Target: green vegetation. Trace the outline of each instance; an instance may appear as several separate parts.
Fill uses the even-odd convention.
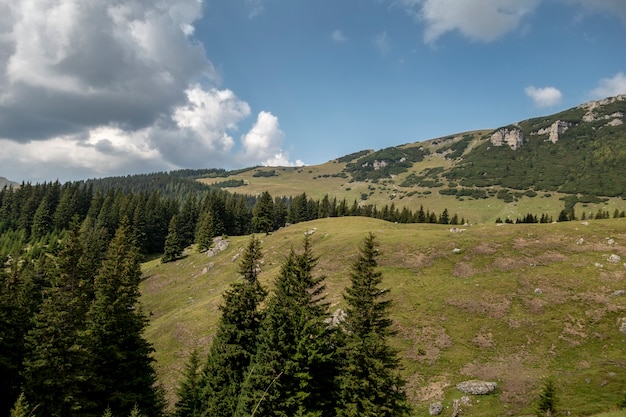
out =
[[[339,163],[347,163],[360,158],[372,152],[371,150],[364,150],[360,151],[349,154],[335,160]]]
[[[621,263],[613,264],[606,260],[612,253],[626,256],[621,248],[623,219],[592,220],[587,227],[576,221],[553,224],[489,225],[469,227],[466,232],[450,233],[449,227],[433,224],[398,224],[360,217],[324,218],[291,226],[263,237],[263,261],[258,278],[263,285],[272,289],[286,255],[300,241],[304,232],[317,228],[311,239],[318,261],[317,271],[325,276],[326,300],[331,306],[330,313],[347,306],[341,294],[350,286],[350,267],[359,255],[355,251],[369,231],[373,231],[379,244],[378,267],[383,276],[382,289],[390,289],[387,299],[394,300],[390,312],[395,334],[389,338],[391,346],[398,350],[407,396],[417,415],[426,415],[429,404],[437,400],[448,406],[462,395],[455,388],[456,383],[475,378],[499,382],[497,394],[473,399],[465,414],[474,416],[531,415],[536,409],[544,374],[554,375],[557,384],[560,412],[575,415],[590,415],[615,408],[623,396],[622,388],[626,380],[620,371],[623,354],[619,320],[626,312],[626,298],[611,294],[620,287],[625,273]],[[146,308],[154,314],[149,334],[157,349],[157,359],[166,387],[176,386],[184,368],[179,359],[194,347],[206,348],[199,341],[214,333],[221,296],[237,276],[231,257],[247,245],[248,238],[233,238],[227,250],[211,259],[192,253],[187,259],[163,266],[153,262],[145,264],[144,299]],[[209,274],[201,275],[201,270],[210,262],[215,264]],[[616,239],[616,245],[607,244],[607,236]],[[454,254],[452,248],[459,248],[462,252]]]
[[[377,180],[385,178],[405,172],[416,162],[421,161],[429,152],[421,147],[390,147],[374,152],[368,154],[359,158],[354,162],[348,163],[345,168],[345,172],[349,173],[355,181],[372,180]]]
[[[458,182],[462,185],[478,187],[497,186],[521,190],[529,189],[598,196],[620,196],[626,194],[623,168],[626,162],[626,153],[623,148],[623,141],[626,134],[626,125],[608,126],[605,119],[589,122],[582,122],[583,110],[576,108],[550,117],[533,119],[520,123],[520,128],[528,140],[520,149],[512,150],[507,146],[495,147],[487,142],[476,147],[464,155],[463,160],[444,174],[446,178]],[[558,143],[552,143],[532,134],[558,120],[574,124],[561,135]],[[598,111],[598,115],[626,112],[626,102],[617,101]]]

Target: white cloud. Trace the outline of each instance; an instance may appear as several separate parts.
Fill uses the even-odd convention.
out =
[[[403,7],[411,15],[425,22],[424,40],[428,43],[433,43],[440,37],[449,32],[458,31],[464,36],[476,41],[490,42],[516,29],[520,24],[523,18],[532,12],[542,0],[527,0],[523,1],[515,0],[397,0],[396,3]]]
[[[378,33],[374,39],[374,45],[379,52],[384,55],[388,53],[390,51],[391,47],[390,39],[386,31],[382,31],[384,32]]]
[[[242,136],[241,141],[244,148],[244,154],[248,160],[254,159],[260,163],[280,152],[280,148],[285,135],[279,128],[278,118],[269,112],[261,111],[258,115],[255,123],[247,134]]]
[[[180,0],[173,2],[106,0],[23,0],[12,2],[0,1],[0,144],[0,174],[16,180],[40,181],[58,178],[64,181],[99,176],[160,171],[173,169],[215,167],[232,168],[279,161],[289,165],[288,154],[280,148],[285,135],[279,129],[278,119],[270,113],[262,112],[242,145],[232,137],[251,112],[250,106],[229,90],[212,87],[219,76],[206,56],[203,45],[194,37],[196,21],[201,17],[202,4],[201,0]],[[263,11],[263,0],[246,0],[252,17]]]
[[[334,30],[331,35],[331,39],[336,43],[344,43],[348,41],[348,37],[340,30]]]
[[[303,166],[307,165],[301,160],[297,160],[294,162],[289,160],[289,156],[287,152],[281,151],[273,156],[273,157],[263,162],[262,165],[267,166],[283,167],[290,166],[290,167],[297,166]]]
[[[612,77],[601,79],[599,82],[597,87],[591,91],[591,95],[596,98],[603,98],[622,94],[626,94],[626,76],[623,72],[619,72]]]
[[[190,134],[197,136],[204,144],[208,150],[230,151],[234,144],[234,139],[226,132],[236,130],[238,123],[250,114],[250,108],[248,104],[238,99],[232,91],[215,89],[205,90],[198,86],[194,86],[186,91],[188,103],[175,109],[172,116],[178,127],[184,130],[188,130]]]
[[[562,99],[562,95],[561,91],[554,87],[548,87],[538,88],[531,85],[525,88],[525,94],[532,99],[535,105],[539,107],[549,107],[554,106],[560,103]]]
[[[569,3],[574,4],[579,6],[586,10],[589,13],[602,13],[617,17],[626,25],[626,2],[623,0],[563,0]]]

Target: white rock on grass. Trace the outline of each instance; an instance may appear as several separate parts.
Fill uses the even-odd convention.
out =
[[[470,380],[459,383],[455,387],[460,391],[466,394],[477,395],[485,395],[493,393],[497,387],[497,383],[478,380]]]

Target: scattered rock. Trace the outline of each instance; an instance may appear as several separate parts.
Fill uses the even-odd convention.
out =
[[[597,262],[593,265],[599,268],[603,268],[605,266],[602,264]]]
[[[618,263],[621,261],[621,257],[619,255],[613,254],[608,257],[607,261],[611,263]]]
[[[542,294],[542,290],[540,288],[536,288],[534,291],[535,294]]]
[[[453,399],[453,408],[451,416],[454,417],[458,417],[461,413],[460,401],[459,399],[455,399],[454,401]]]
[[[613,245],[615,244],[615,240],[611,238],[606,238],[606,241],[607,245]]]
[[[626,291],[622,290],[615,290],[611,295],[612,297],[616,297],[625,295],[626,293]]]
[[[580,238],[579,240],[578,238],[577,245],[581,245],[584,244],[584,238]]]
[[[455,387],[460,391],[466,394],[477,395],[485,395],[493,393],[497,387],[497,383],[478,380],[470,380],[459,383]]]
[[[343,309],[339,308],[332,314],[332,316],[323,321],[331,327],[337,327],[340,323],[344,322],[347,316],[347,314]]]
[[[455,248],[451,251],[456,254],[457,254],[461,252],[461,249],[457,248]]]
[[[229,244],[229,241],[220,236],[214,238],[212,247],[207,250],[206,253],[208,257],[212,257],[216,255],[220,252],[228,248]]]
[[[314,228],[309,230],[305,232],[304,233],[305,236],[308,236],[314,234],[317,230],[317,229],[315,226]]]
[[[450,228],[450,232],[453,233],[460,233],[465,231],[468,229],[462,229],[455,227],[454,228]]]
[[[239,258],[241,254],[240,253],[236,253],[238,254],[233,255],[232,260],[232,262],[234,262],[239,259]]]
[[[462,405],[470,406],[471,404],[471,398],[468,396],[462,396],[460,400]]]
[[[589,225],[589,222],[585,221],[584,222],[583,220],[582,225],[587,226]]]
[[[429,406],[429,414],[432,416],[437,416],[441,414],[443,410],[443,406],[441,402],[436,402],[438,403],[434,403]]]
[[[626,334],[626,317],[623,318],[619,319],[618,318],[619,330],[619,331],[625,334]]]

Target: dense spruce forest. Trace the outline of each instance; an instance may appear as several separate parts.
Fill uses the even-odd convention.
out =
[[[368,216],[394,222],[462,223],[466,220],[444,210],[440,215],[421,208],[416,212],[385,205],[381,208],[325,197],[321,200],[309,199],[305,193],[294,197],[272,197],[267,191],[256,197],[200,185],[192,179],[198,172],[155,174],[81,182],[30,184],[0,190],[0,384],[4,399],[0,415],[25,416],[90,416],[163,415],[165,403],[153,366],[152,347],[142,336],[148,320],[138,303],[141,259],[162,255],[162,263],[180,258],[184,249],[195,243],[198,251],[209,249],[215,236],[267,233],[294,223],[332,216]],[[373,343],[372,348],[381,358],[370,358],[375,369],[390,373],[397,362],[381,341],[388,335],[388,321],[384,317],[387,301],[376,307],[370,323],[351,323],[365,328],[352,333],[364,340],[336,341],[337,335],[320,322],[325,305],[318,297],[323,278],[309,277],[315,259],[307,242],[302,254],[290,253],[276,286],[295,299],[270,298],[262,325],[255,309],[231,312],[228,306],[241,291],[257,294],[246,302],[258,304],[266,291],[254,284],[254,264],[242,265],[242,274],[253,287],[232,289],[225,297],[223,337],[228,338],[233,319],[257,323],[260,345],[253,357],[264,366],[274,366],[270,346],[283,345],[303,368],[292,382],[277,378],[276,368],[268,369],[247,380],[241,395],[229,396],[228,402],[238,397],[242,415],[248,415],[266,393],[268,381],[276,387],[312,387],[301,392],[289,391],[287,402],[279,392],[264,401],[263,408],[284,400],[291,405],[286,415],[313,415],[307,404],[319,404],[328,410],[345,405],[345,415],[360,415],[361,408],[352,405],[360,394],[358,383],[341,374],[337,353],[323,352],[330,344],[341,347],[341,366],[360,367],[350,356],[355,343]],[[321,345],[310,351],[301,351],[301,341],[272,341],[276,329],[264,327],[284,325],[281,314],[296,305],[301,313],[290,331],[316,333]],[[405,409],[399,382],[391,373],[377,394],[396,404],[380,415],[400,415]],[[347,397],[330,397],[320,402],[329,386],[317,377],[356,387],[344,392]],[[380,276],[370,270],[376,263],[370,259],[355,267],[355,281],[361,277],[359,268],[365,268],[374,288]],[[302,372],[310,366],[302,363],[302,357],[319,360],[319,369],[337,374],[311,375]],[[235,355],[242,355],[243,361],[253,360],[252,348],[225,342]],[[365,240],[363,256],[374,257],[373,239]],[[360,303],[358,289],[347,292],[348,303]],[[205,415],[180,411],[187,408],[180,404],[178,415]],[[397,388],[398,397],[381,394]],[[295,280],[307,285],[294,290]],[[230,368],[240,376],[244,368]],[[196,376],[192,363],[189,379]],[[250,313],[255,316],[246,318],[237,315]],[[375,338],[366,332],[380,332]],[[337,367],[329,367],[327,361],[332,361]],[[365,403],[381,401],[369,398]]]

